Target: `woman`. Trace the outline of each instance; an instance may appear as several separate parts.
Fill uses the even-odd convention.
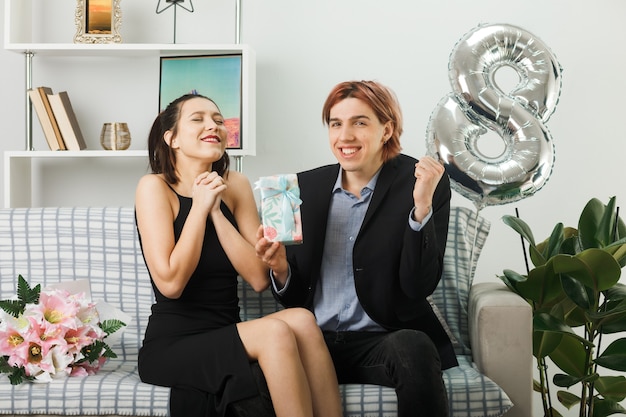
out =
[[[341,406],[335,372],[321,333],[312,314],[301,308],[283,310],[259,319],[243,322],[239,318],[237,291],[237,275],[241,276],[256,291],[264,291],[269,285],[268,269],[255,256],[254,244],[260,223],[252,190],[246,176],[228,170],[229,160],[225,152],[227,132],[220,110],[212,100],[199,95],[184,95],[171,103],[155,120],[149,136],[149,154],[152,173],[140,179],[136,193],[136,220],[144,257],[151,279],[156,299],[139,354],[139,374],[143,382],[171,387],[171,416],[225,415],[234,403],[259,394],[251,367],[256,361],[264,373],[276,416],[341,416]]]

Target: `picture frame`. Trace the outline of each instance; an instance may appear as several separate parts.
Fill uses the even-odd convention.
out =
[[[74,39],[74,43],[87,43],[96,44],[121,43],[122,39],[120,33],[122,17],[120,5],[120,0],[77,0],[77,4],[75,14],[75,22],[77,30]]]
[[[228,142],[226,148],[230,155],[254,155],[255,151],[254,122],[254,113],[250,106],[250,97],[254,97],[254,87],[250,81],[250,59],[244,51],[231,51],[206,55],[173,55],[160,57],[159,108],[159,112],[163,111],[170,102],[185,94],[199,94],[214,100],[224,117],[228,131]]]

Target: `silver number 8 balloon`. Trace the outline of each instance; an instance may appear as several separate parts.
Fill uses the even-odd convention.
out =
[[[430,155],[439,157],[446,168],[453,189],[472,201],[479,210],[485,206],[509,203],[530,196],[543,187],[551,174],[554,163],[554,147],[551,136],[545,124],[557,105],[560,93],[562,70],[556,59],[544,43],[525,30],[511,25],[480,25],[460,39],[450,55],[449,76],[453,92],[441,100],[430,117],[427,135],[427,148]],[[478,140],[490,130],[500,136],[504,142],[504,151],[497,155],[487,155],[478,148]],[[519,84],[510,92],[505,92],[495,83],[495,73],[503,67],[513,68],[519,76]]]

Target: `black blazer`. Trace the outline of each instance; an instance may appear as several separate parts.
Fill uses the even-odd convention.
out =
[[[354,246],[353,262],[356,292],[361,304],[369,316],[380,325],[390,330],[406,328],[421,330],[429,335],[439,350],[443,369],[457,365],[456,357],[450,340],[426,299],[435,290],[442,274],[443,258],[447,237],[451,195],[449,177],[445,173],[436,190],[433,200],[433,218],[425,224],[420,232],[413,231],[408,224],[409,214],[414,205],[412,194],[415,181],[414,170],[417,160],[405,155],[400,155],[383,165],[368,209]],[[302,200],[301,209],[303,233],[302,245],[287,246],[287,257],[291,270],[290,284],[282,295],[275,295],[280,303],[287,307],[304,306],[312,310],[314,294],[319,277],[331,194],[339,172],[339,164],[334,164],[299,173],[298,178]]]

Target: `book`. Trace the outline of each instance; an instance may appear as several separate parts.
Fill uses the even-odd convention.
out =
[[[62,135],[48,99],[48,95],[53,93],[51,88],[42,86],[37,88],[42,98],[43,103],[55,134],[56,139],[58,143],[60,150],[66,150],[66,147],[62,137]]]
[[[87,148],[77,119],[72,107],[68,93],[64,91],[54,94],[48,94],[48,99],[52,108],[53,113],[59,127],[65,145],[68,150],[81,150]]]
[[[28,92],[31,102],[43,130],[45,138],[51,150],[55,151],[61,149],[52,121],[44,103],[42,94],[40,92],[40,88],[50,92],[53,91],[48,87],[37,87],[39,88],[29,89]],[[47,95],[44,94],[47,103]]]

